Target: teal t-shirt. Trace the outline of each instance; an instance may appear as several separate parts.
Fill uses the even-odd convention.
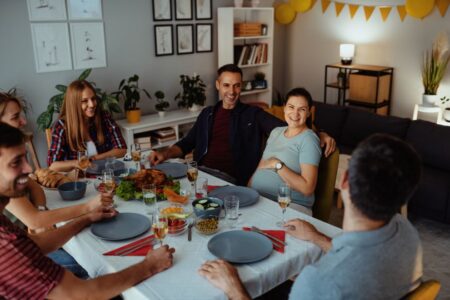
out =
[[[287,127],[278,127],[273,130],[268,138],[266,147],[263,154],[262,159],[267,159],[271,157],[275,157],[284,162],[287,167],[296,173],[301,174],[300,164],[308,164],[318,166],[320,162],[321,154],[320,141],[318,137],[312,130],[308,129],[297,135],[290,138],[285,138],[284,133]],[[275,170],[269,169],[257,169],[253,177],[251,186],[262,194],[274,200],[277,198],[277,192],[278,188],[283,182],[282,178],[277,174]],[[310,196],[306,196],[299,192],[292,190],[292,201],[296,203],[311,209],[314,202],[314,194]]]

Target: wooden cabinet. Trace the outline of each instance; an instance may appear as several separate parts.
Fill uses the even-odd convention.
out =
[[[334,88],[338,89],[338,104],[344,104],[366,108],[371,110],[378,114],[386,115],[390,113],[391,97],[391,92],[393,76],[393,68],[380,66],[366,65],[347,65],[336,64],[332,65],[327,65],[325,69],[325,84],[324,101],[326,104],[327,98],[327,88]],[[327,81],[332,77],[330,70],[335,69],[345,74],[345,80],[344,84],[339,84]]]
[[[244,83],[242,88],[241,97],[242,102],[264,102],[270,107],[272,103],[273,61],[274,10],[270,7],[245,7],[241,8],[227,7],[222,7],[218,9],[218,66],[233,63],[239,65],[243,72],[243,79]],[[251,85],[256,73],[265,73],[266,86],[262,85]],[[243,52],[244,48],[248,49],[248,53]]]

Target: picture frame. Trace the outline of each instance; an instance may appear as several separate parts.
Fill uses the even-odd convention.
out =
[[[179,25],[176,25],[177,39],[177,54],[179,55],[190,54],[194,53],[194,39],[193,25],[191,24],[183,24]]]
[[[196,24],[196,52],[200,53],[205,52],[212,52],[213,50],[213,24]]]
[[[152,0],[153,6],[153,20],[156,21],[171,21],[172,19],[172,4],[171,6],[172,1],[168,0]]]
[[[155,48],[155,56],[163,56],[172,55],[174,54],[173,43],[173,26],[171,25],[156,25],[154,26]]]
[[[36,69],[37,73],[57,71],[70,70],[72,69],[72,65],[68,27],[67,23],[31,23],[31,29],[33,46]]]
[[[196,20],[212,20],[212,0],[195,0],[195,16]]]
[[[29,15],[29,21],[59,21],[67,19],[66,11],[65,0],[48,0],[44,1],[36,0],[27,0],[27,3]]]
[[[72,53],[74,69],[78,69],[95,68],[106,67],[106,54],[103,22],[98,22],[80,23],[71,23],[70,25],[72,48]]]
[[[91,0],[87,1],[83,0],[67,0],[68,6],[69,20],[102,20],[102,5],[101,0]]]
[[[174,6],[175,12],[175,20],[193,20],[193,9],[192,0],[175,0],[174,2],[175,4],[175,8]]]

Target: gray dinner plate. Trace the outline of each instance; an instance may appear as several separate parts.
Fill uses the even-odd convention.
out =
[[[208,196],[215,197],[224,200],[225,196],[232,195],[236,195],[239,199],[239,206],[244,207],[252,205],[258,202],[259,198],[259,195],[257,191],[248,187],[238,186],[225,186],[223,187],[219,187],[208,193]]]
[[[88,168],[86,172],[90,174],[97,175],[102,175],[104,169],[106,164],[107,160],[96,160],[91,162],[91,166]],[[119,176],[123,171],[125,169],[125,165],[122,161],[116,160],[114,160],[111,166],[112,170],[113,168],[114,174],[115,176]]]
[[[167,175],[175,179],[180,178],[186,177],[187,173],[187,165],[180,163],[162,163],[153,167],[153,168],[161,171]]]
[[[269,238],[257,233],[239,230],[235,230],[221,233],[213,237],[208,243],[208,250],[217,257],[232,263],[250,263],[259,261],[265,258],[271,254],[273,246]]]
[[[145,216],[140,214],[132,213],[121,213],[116,216],[110,219],[106,219],[99,222],[95,223],[91,226],[91,232],[96,236],[100,238],[105,240],[116,241],[124,240],[133,238],[142,234],[148,232],[151,226],[149,219]]]

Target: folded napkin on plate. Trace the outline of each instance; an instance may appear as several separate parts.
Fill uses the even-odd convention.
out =
[[[148,241],[148,243],[141,247],[140,247],[128,254],[125,255],[128,256],[145,256],[149,250],[152,250],[152,240],[154,239],[154,235],[151,235],[138,240],[118,248],[107,252],[102,255],[111,256],[117,255],[117,253],[119,253],[123,250],[127,249],[131,249],[132,247],[145,241]]]
[[[286,233],[284,230],[261,230],[265,233],[280,240],[284,242]],[[271,240],[273,245],[273,249],[281,253],[284,253],[285,247],[284,245],[280,244],[275,241]],[[249,227],[243,227],[243,230],[246,231],[251,231],[251,228]]]

